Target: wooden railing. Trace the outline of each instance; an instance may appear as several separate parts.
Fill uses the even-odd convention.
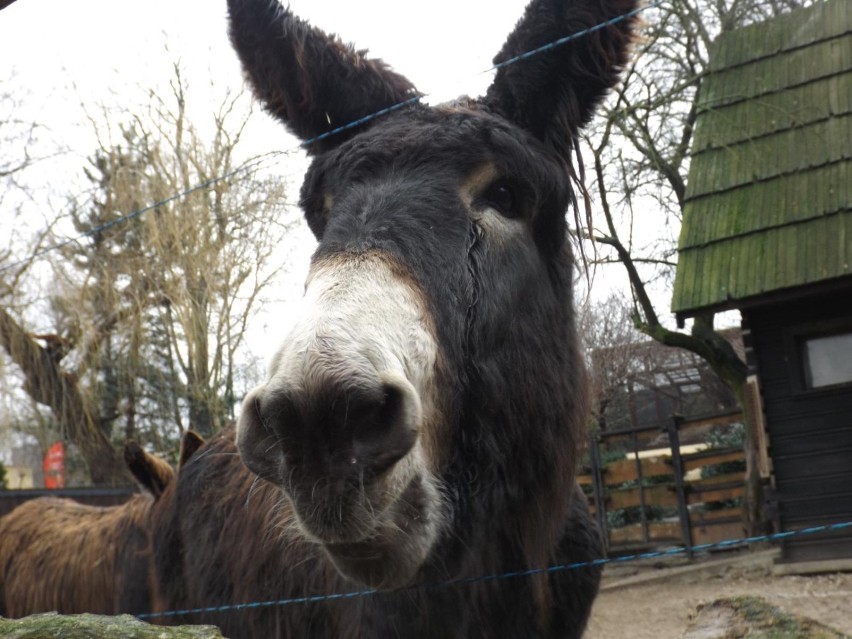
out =
[[[578,478],[588,495],[601,528],[606,531],[607,548],[611,554],[630,549],[677,545],[691,546],[743,537],[742,510],[739,503],[744,491],[744,471],[718,473],[720,468],[738,461],[744,467],[744,453],[742,448],[717,448],[690,452],[680,446],[680,432],[689,427],[732,424],[741,420],[741,413],[728,413],[698,420],[673,419],[666,427],[669,443],[667,447],[651,451],[641,450],[640,438],[660,429],[656,427],[602,433],[591,443],[590,468]],[[608,442],[616,439],[631,442],[625,458],[600,464],[601,452]],[[637,521],[630,523],[619,522],[618,512],[630,512]]]

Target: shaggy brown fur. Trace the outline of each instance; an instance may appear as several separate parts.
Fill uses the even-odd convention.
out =
[[[16,618],[39,612],[56,611],[64,614],[83,613],[111,614],[134,611],[148,606],[147,569],[148,557],[146,527],[153,499],[150,494],[134,495],[127,503],[113,507],[93,507],[66,499],[47,497],[26,502],[0,521],[0,564],[5,616]]]
[[[68,614],[88,612],[102,614],[131,613],[149,610],[151,603],[149,580],[150,545],[149,520],[152,506],[175,477],[175,472],[168,463],[146,452],[134,441],[125,446],[125,461],[144,491],[118,506],[98,507],[81,504],[69,499],[46,497],[24,503],[0,521],[0,612],[4,616],[16,618],[39,612],[52,611]],[[189,431],[181,442],[181,465],[186,462],[202,442],[201,437]]]
[[[238,460],[232,426],[209,439],[157,502],[152,514],[154,611],[163,612],[210,606],[284,599],[361,590],[357,585],[341,577],[325,558],[321,546],[306,541],[293,529],[291,505],[272,484],[257,478]],[[546,582],[535,585],[535,580],[521,579],[387,592],[364,598],[180,615],[154,616],[150,621],[167,624],[216,624],[228,638],[284,639],[291,637],[380,638],[390,626],[402,637],[520,636],[511,630],[504,635],[477,634],[458,619],[476,615],[475,608],[506,595],[510,600],[530,596],[532,590],[544,586],[542,596],[555,598],[548,622],[553,634],[531,630],[529,636],[558,636],[564,639],[580,637],[598,586],[600,568],[590,567],[558,573],[548,594]],[[560,541],[548,561],[553,564],[588,562],[603,556],[600,534],[589,513],[585,497],[575,484],[573,492],[568,491],[569,513],[560,530]],[[465,570],[470,577],[488,575],[493,567],[474,563]]]

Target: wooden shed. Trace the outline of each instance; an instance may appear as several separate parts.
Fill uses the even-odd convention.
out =
[[[678,322],[708,311],[740,309],[751,383],[763,408],[758,407],[771,464],[768,482],[777,524],[782,531],[852,521],[852,1],[831,0],[720,36],[710,52],[710,71],[701,83],[673,301]],[[852,528],[826,534],[795,537],[783,543],[782,562],[824,562],[827,568],[841,558],[852,559]]]

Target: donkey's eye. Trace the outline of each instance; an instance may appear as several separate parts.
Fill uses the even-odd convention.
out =
[[[514,218],[520,215],[518,208],[518,200],[515,187],[506,179],[501,179],[494,182],[482,193],[481,198],[482,203],[496,210],[502,215],[509,218]]]

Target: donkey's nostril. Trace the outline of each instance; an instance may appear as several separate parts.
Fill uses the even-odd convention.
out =
[[[348,393],[343,409],[337,408],[338,418],[343,428],[353,433],[356,438],[369,439],[382,436],[384,432],[394,427],[402,407],[402,395],[398,389],[389,384],[383,384],[370,392]]]
[[[278,433],[269,427],[269,422],[263,411],[259,394],[256,389],[249,394],[243,404],[236,432],[236,442],[242,458],[247,467],[260,476],[274,482],[280,479],[281,464],[283,460],[282,451],[278,445],[280,439]]]
[[[391,373],[384,373],[375,404],[368,408],[362,406],[356,419],[352,421],[353,451],[354,457],[364,468],[376,474],[385,471],[405,455],[413,446],[416,440],[421,411],[419,399],[415,390],[403,376]]]

